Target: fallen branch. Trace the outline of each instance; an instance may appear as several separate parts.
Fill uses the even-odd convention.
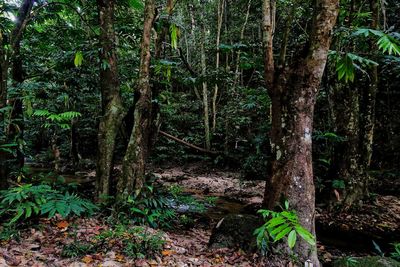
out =
[[[159,134],[163,135],[165,137],[175,141],[186,146],[202,152],[211,154],[215,155],[217,154],[221,154],[224,152],[217,151],[213,151],[205,149],[189,143],[176,137],[169,134],[165,132],[161,131],[159,131]]]

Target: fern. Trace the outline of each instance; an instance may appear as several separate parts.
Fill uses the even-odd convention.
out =
[[[64,194],[54,194],[49,197],[46,203],[41,206],[41,212],[44,216],[44,214],[48,214],[49,219],[50,218],[55,216],[55,214],[60,214],[64,218],[68,217],[69,215],[74,214],[78,216],[86,212],[91,214],[99,208],[89,201],[81,198],[75,194],[71,194],[68,192]]]
[[[0,216],[10,217],[8,224],[12,224],[23,218],[26,219],[41,215],[46,215],[51,218],[58,214],[65,218],[71,215],[75,215],[79,216],[85,213],[91,214],[99,208],[89,201],[81,198],[75,194],[71,194],[67,192],[63,194],[47,185],[37,185],[27,184],[5,190],[0,192]]]
[[[77,118],[81,116],[81,113],[74,111],[70,111],[58,114],[49,112],[48,110],[35,110],[33,114],[33,116],[41,117],[45,118],[48,122],[44,123],[44,128],[49,128],[55,125],[63,129],[70,129],[70,124],[69,124],[72,119]]]

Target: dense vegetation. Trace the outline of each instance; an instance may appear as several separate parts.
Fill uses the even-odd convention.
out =
[[[197,231],[206,214],[221,205],[224,198],[237,199],[254,222],[248,230],[232,222],[233,231],[250,231],[249,240],[235,244],[246,248],[246,260],[250,260],[249,243],[254,242],[259,257],[251,263],[258,266],[282,266],[290,263],[301,266],[308,261],[315,266],[332,263],[332,259],[343,257],[338,266],[363,266],[361,256],[376,254],[395,265],[400,256],[399,197],[399,133],[400,39],[399,1],[319,0],[312,1],[282,0],[96,0],[0,0],[0,241],[10,246],[22,241],[29,231],[66,231],[70,238],[54,255],[59,258],[79,259],[89,265],[104,262],[104,257],[144,267],[142,259],[157,259],[156,265],[176,266],[163,260],[176,254],[162,230],[173,236],[180,231]],[[354,234],[370,244],[366,252],[326,253],[325,241],[318,238],[335,226],[342,235]],[[203,173],[192,172],[200,178],[215,172],[217,185],[207,181],[206,189],[182,183],[186,175],[174,175],[172,181],[161,170],[199,164]],[[239,173],[241,183],[255,183],[257,190],[247,195],[241,191],[232,197],[217,176],[220,171]],[[0,253],[8,265],[31,264],[11,256],[12,250],[4,248]],[[208,230],[218,231],[226,212],[206,222]],[[378,217],[367,230],[369,217],[363,217],[369,209]],[[85,223],[91,229],[82,240],[79,223]],[[242,201],[256,196],[261,198],[256,201]],[[68,261],[60,261],[58,266],[65,266]],[[226,264],[221,259],[212,264]]]

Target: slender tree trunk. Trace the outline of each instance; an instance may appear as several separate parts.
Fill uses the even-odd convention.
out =
[[[222,24],[223,20],[225,0],[220,0],[218,1],[217,22],[217,26],[216,47],[217,51],[216,56],[216,70],[218,71],[220,64],[220,49],[219,51],[221,32]],[[218,84],[215,84],[213,97],[212,102],[212,133],[215,133],[216,128],[217,108],[217,103],[218,93],[219,89]]]
[[[267,53],[265,61],[266,69],[265,78],[270,91],[273,103],[272,114],[273,121],[271,134],[271,138],[275,160],[273,164],[273,175],[267,181],[264,203],[270,209],[274,208],[284,196],[288,199],[292,208],[296,210],[302,226],[315,235],[315,190],[313,180],[312,157],[312,136],[314,107],[322,76],[324,71],[331,39],[331,33],[336,21],[339,7],[338,0],[316,0],[313,27],[307,50],[303,57],[299,57],[291,68],[277,75],[276,81],[274,81],[272,50],[271,42],[273,29],[274,13],[274,4],[268,0],[264,0],[264,45]],[[312,246],[300,238],[296,243],[294,250],[302,264],[307,260],[311,260],[315,266],[320,266],[317,256],[316,246]]]
[[[239,81],[240,75],[239,69],[240,65],[240,63],[241,51],[238,51],[236,61],[235,73],[233,85],[234,90],[237,90],[235,89]],[[245,20],[242,27],[240,35],[240,42],[242,42],[244,38],[244,35],[250,13],[250,11],[252,0],[249,0],[248,2],[246,16],[245,15]]]
[[[137,91],[139,97],[135,106],[134,117],[134,124],[131,136],[123,162],[123,169],[122,178],[118,184],[118,193],[121,197],[132,193],[139,194],[145,182],[145,171],[146,161],[149,150],[150,133],[152,124],[152,92],[150,82],[150,65],[151,55],[150,51],[151,37],[151,32],[154,20],[155,10],[155,0],[146,0],[145,4],[144,23],[143,33],[141,45],[141,60],[140,65],[138,86]]]
[[[99,16],[100,32],[100,60],[101,64],[100,69],[100,85],[102,100],[102,116],[100,120],[98,136],[98,149],[97,170],[96,174],[97,178],[96,188],[99,199],[103,195],[110,195],[111,177],[111,172],[113,168],[113,156],[115,145],[115,140],[124,115],[123,106],[120,95],[118,75],[116,49],[115,46],[115,34],[113,25],[115,0],[97,0]]]
[[[373,149],[373,143],[375,123],[375,110],[376,96],[378,88],[378,66],[372,66],[370,73],[370,84],[363,90],[363,94],[361,108],[361,118],[362,124],[361,131],[362,137],[361,143],[362,147],[361,156],[361,163],[367,170],[370,166]],[[371,29],[379,29],[379,2],[375,0],[370,0],[370,8],[372,12],[372,18]],[[373,43],[371,43],[372,51],[376,51],[376,45]]]
[[[4,49],[3,36],[0,29],[0,109],[4,108],[7,103],[7,82],[8,66],[7,62],[6,53]],[[7,183],[8,167],[6,162],[7,156],[4,151],[0,151],[0,190],[7,188]],[[3,113],[0,112],[0,136],[5,135],[5,129],[6,125],[5,120]],[[1,145],[2,140],[0,140]]]
[[[210,134],[209,115],[209,108],[208,93],[207,82],[203,81],[202,85],[203,99],[204,122],[205,138],[205,146],[207,150],[210,150],[211,146]],[[203,79],[205,79],[207,66],[206,63],[206,54],[205,50],[206,36],[206,27],[203,14],[202,12],[201,19],[200,19],[202,24],[201,35],[200,47],[201,59],[201,66]],[[204,1],[200,1],[203,6],[205,5]]]
[[[34,0],[24,0],[18,12],[17,23],[12,33],[11,40],[12,53],[11,55],[12,75],[13,85],[16,89],[24,80],[22,58],[20,52],[22,36],[27,24],[34,2]],[[24,146],[23,137],[24,127],[23,104],[22,100],[18,95],[10,100],[10,104],[13,108],[11,112],[11,117],[12,125],[9,129],[8,136],[9,141],[14,141],[18,144],[17,155],[18,167],[22,168],[24,164],[24,152],[23,154]]]

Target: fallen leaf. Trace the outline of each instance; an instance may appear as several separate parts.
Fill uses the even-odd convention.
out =
[[[115,257],[115,259],[119,262],[124,262],[125,261],[125,257],[123,255],[117,254]]]
[[[82,259],[83,262],[87,264],[89,264],[93,262],[93,258],[90,256],[88,255],[83,258]]]
[[[69,225],[69,223],[68,222],[64,220],[65,221],[61,221],[56,224],[59,229],[64,229],[68,227]]]
[[[176,253],[174,252],[176,251],[170,250],[164,250],[160,253],[164,256],[169,256]]]

